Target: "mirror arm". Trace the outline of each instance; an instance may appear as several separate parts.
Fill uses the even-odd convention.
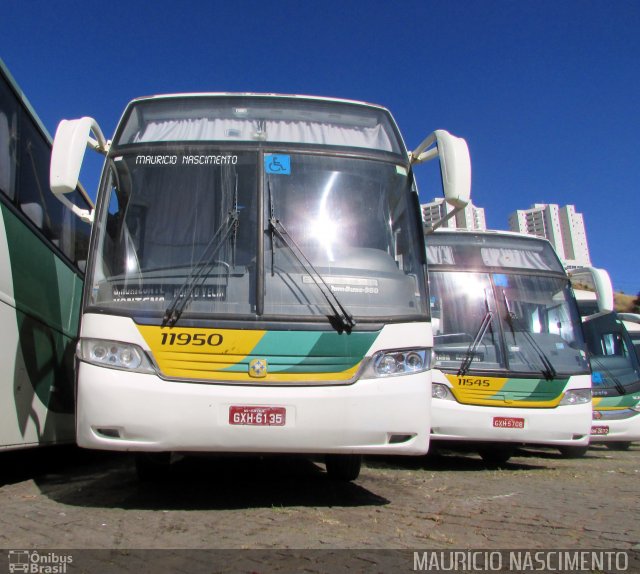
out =
[[[94,210],[86,210],[79,207],[72,202],[64,195],[56,195],[57,199],[61,202],[76,215],[83,221],[92,224],[94,220]]]
[[[101,132],[98,140],[90,137],[87,138],[87,147],[104,155],[108,153],[111,143],[109,140],[105,140]],[[99,129],[96,123],[96,127],[92,127],[92,130]]]
[[[438,152],[437,147],[427,152],[424,151],[436,141],[436,135],[434,131],[422,141],[417,148],[410,153],[410,160],[412,164],[416,164],[433,159],[438,156]]]
[[[411,153],[411,163],[415,165],[437,158],[439,154],[439,150],[435,147],[428,150],[419,154],[420,155],[415,155],[415,151]]]
[[[110,141],[106,139],[98,123],[92,118],[83,118],[83,120],[88,120],[90,123],[90,132],[87,137],[87,147],[99,152],[99,153],[106,154],[109,150],[111,143]],[[91,131],[95,135],[97,139],[91,138]]]
[[[454,217],[457,213],[464,209],[464,207],[459,206],[456,207],[444,217],[435,222],[433,225],[424,226],[424,234],[428,235],[432,233],[450,219]]]

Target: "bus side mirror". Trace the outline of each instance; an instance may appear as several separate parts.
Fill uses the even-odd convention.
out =
[[[82,163],[86,147],[91,147],[96,150],[106,152],[108,145],[96,121],[88,116],[77,120],[62,120],[57,128],[53,145],[50,168],[50,186],[53,193],[58,196],[73,192],[77,187]],[[97,141],[90,137],[92,130],[99,137]]]
[[[610,312],[615,310],[615,303],[613,287],[609,274],[605,269],[590,267],[583,267],[581,268],[573,269],[568,272],[570,278],[574,289],[580,290],[582,287],[591,288],[595,292],[598,312]]]
[[[86,210],[81,209],[66,198],[65,194],[72,193],[78,185],[80,171],[86,147],[90,147],[95,150],[105,154],[108,150],[109,144],[102,133],[96,121],[88,116],[75,120],[62,120],[56,130],[51,157],[50,170],[50,187],[53,194],[64,204],[83,220],[92,221],[92,213]],[[92,132],[96,135],[97,140],[91,137]]]
[[[410,155],[412,164],[418,164],[439,157],[444,195],[447,202],[458,209],[464,208],[470,202],[471,184],[471,164],[469,150],[465,140],[454,136],[444,130],[436,130],[423,141]],[[430,147],[435,143],[435,147]]]

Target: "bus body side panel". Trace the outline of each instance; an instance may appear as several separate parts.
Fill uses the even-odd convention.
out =
[[[431,386],[429,372],[401,376],[358,380],[351,384],[308,385],[232,384],[167,380],[152,374],[133,373],[80,363],[78,377],[78,409],[77,432],[79,446],[98,449],[144,451],[179,451],[406,454],[424,454],[428,448],[430,420]],[[83,319],[82,336],[131,341],[151,350],[131,319],[87,314]],[[367,357],[379,349],[405,348],[431,345],[431,336],[425,323],[385,326],[368,352]],[[231,406],[281,407],[285,409],[286,424],[280,426],[237,425],[230,422]]]
[[[74,272],[58,258],[36,234],[8,208],[2,204],[0,223],[0,264],[5,271],[0,282],[0,320],[3,326],[0,332],[0,362],[3,374],[0,389],[0,448],[16,448],[62,442],[72,442],[74,438],[73,403],[73,355],[79,319],[79,302],[83,283]]]
[[[527,408],[505,403],[499,406],[464,404],[450,400],[435,399],[432,404],[432,440],[445,441],[455,441],[510,442],[567,446],[586,446],[589,442],[592,414],[592,404],[557,406],[553,408]],[[590,384],[590,375],[571,376],[564,389],[579,388],[588,388]],[[449,385],[447,378],[440,370],[433,370],[433,382]],[[507,419],[516,419],[518,427],[505,425],[510,424]]]

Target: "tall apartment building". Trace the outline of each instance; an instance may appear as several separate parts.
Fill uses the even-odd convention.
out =
[[[509,220],[510,230],[531,235],[534,235],[548,239],[567,268],[572,268],[591,265],[590,255],[588,247],[583,215],[576,212],[574,204],[560,207],[556,204],[534,204],[529,210],[518,210],[510,215]]]
[[[466,207],[442,225],[443,228],[454,228],[475,230],[486,230],[486,221],[484,208],[479,208],[475,206],[470,202]],[[426,226],[431,226],[443,218],[455,209],[442,198],[435,198],[431,203],[421,204],[423,223]]]

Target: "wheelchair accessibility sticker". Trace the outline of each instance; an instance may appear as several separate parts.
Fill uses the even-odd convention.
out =
[[[291,175],[290,155],[267,154],[264,158],[265,166],[265,172],[269,174]]]

